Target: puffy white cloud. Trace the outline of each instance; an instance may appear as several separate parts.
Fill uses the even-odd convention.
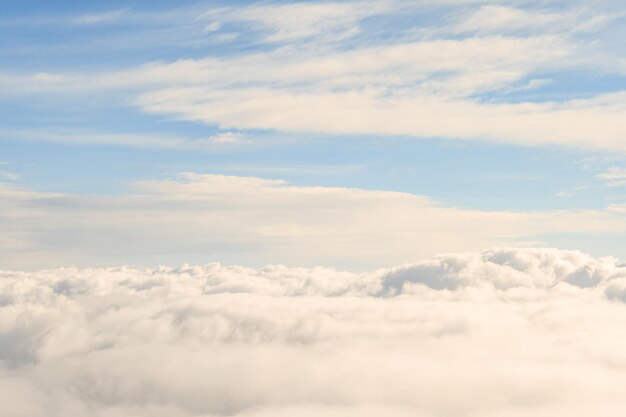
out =
[[[609,236],[626,233],[626,218],[619,206],[593,210],[517,211],[482,211],[446,206],[428,197],[405,193],[346,188],[293,186],[282,181],[258,178],[186,173],[172,179],[137,182],[129,192],[115,195],[88,195],[32,192],[0,184],[0,226],[3,232],[0,242],[0,261],[6,268],[29,269],[72,264],[86,265],[139,264],[218,261],[251,265],[262,265],[275,262],[304,266],[328,265],[364,269],[393,265],[446,251],[480,250],[496,245],[508,245],[540,240],[545,235],[597,233]]]
[[[316,415],[345,416],[484,416],[582,416],[599,409],[606,416],[619,416],[623,409],[623,384],[626,380],[626,356],[623,351],[626,310],[622,302],[626,268],[613,258],[593,258],[579,252],[550,249],[496,249],[480,253],[450,254],[391,269],[358,274],[321,268],[310,269],[273,266],[257,269],[215,264],[141,270],[127,267],[103,269],[62,268],[33,273],[0,271],[0,408],[5,415],[37,417],[42,416],[258,416]]]

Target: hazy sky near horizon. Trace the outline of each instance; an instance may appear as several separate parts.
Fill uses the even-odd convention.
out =
[[[183,2],[106,0],[97,2],[59,1],[2,2],[0,12],[0,269],[33,269],[63,266],[146,265],[221,262],[258,267],[270,263],[309,267],[323,265],[358,270],[390,266],[445,252],[478,251],[495,246],[549,246],[626,258],[626,14],[620,1],[541,1],[495,1]]]

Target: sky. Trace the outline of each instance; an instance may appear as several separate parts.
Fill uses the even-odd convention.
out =
[[[581,250],[596,256],[626,257],[626,139],[626,58],[624,12],[621,2],[531,1],[480,1],[216,2],[102,1],[90,3],[67,1],[2,2],[0,11],[0,266],[25,270],[71,265],[88,266],[230,263],[258,267],[268,264],[338,267],[356,271],[396,265],[444,252],[485,250],[491,247],[555,247]]]
[[[0,415],[15,417],[549,417],[624,416],[626,374],[626,10],[623,1],[489,0],[273,1],[26,0],[0,2]]]

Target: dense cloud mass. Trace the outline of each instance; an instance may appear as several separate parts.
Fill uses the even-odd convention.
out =
[[[63,416],[134,417],[152,416],[482,416],[617,416],[623,414],[626,377],[626,305],[626,267],[613,258],[593,258],[579,252],[550,249],[496,249],[484,252],[443,255],[400,267],[358,274],[322,268],[305,269],[269,266],[260,270],[215,264],[141,270],[129,268],[91,269],[66,268],[33,272],[0,271],[0,414],[15,417]]]

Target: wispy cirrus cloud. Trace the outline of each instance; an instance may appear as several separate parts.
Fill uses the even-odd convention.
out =
[[[321,2],[313,3],[307,2],[285,3],[260,3],[241,8],[225,8],[207,12],[205,16],[237,22],[249,23],[251,30],[257,29],[267,33],[262,42],[275,43],[290,43],[313,39],[317,42],[322,41],[335,43],[357,34],[360,30],[360,23],[364,18],[383,14],[396,12],[397,6],[392,2],[351,1],[353,2]]]
[[[187,137],[173,134],[153,133],[107,133],[76,129],[61,130],[57,129],[0,129],[0,139],[8,141],[29,142],[53,142],[69,144],[94,145],[114,145],[133,148],[155,148],[193,150],[209,149],[231,145],[239,145],[249,143],[243,134],[235,131],[221,131],[212,136],[204,138]]]
[[[128,11],[127,9],[120,9],[111,11],[91,14],[86,14],[77,16],[70,19],[71,23],[78,25],[91,25],[106,24],[116,22],[121,20]]]
[[[324,2],[320,3],[266,3],[205,10],[201,13],[184,8],[173,21],[210,29],[212,33],[220,33],[225,25],[235,25],[237,30],[266,33],[261,42],[290,45],[265,50],[166,62],[154,62],[115,71],[4,74],[0,80],[8,94],[32,93],[77,94],[96,90],[111,93],[122,91],[135,97],[129,101],[147,112],[237,129],[269,129],[278,131],[340,134],[402,135],[419,138],[456,138],[533,145],[557,145],[606,149],[623,151],[623,111],[621,104],[623,89],[578,100],[564,99],[537,102],[508,100],[508,95],[517,91],[540,89],[552,81],[545,75],[589,68],[602,72],[621,71],[614,65],[619,56],[608,55],[586,41],[572,36],[573,31],[596,31],[616,16],[614,12],[595,12],[581,7],[561,8],[518,7],[467,3],[457,19],[447,17],[442,28],[421,27],[431,35],[411,39],[409,27],[391,42],[365,42],[357,40],[348,47],[320,46],[318,41],[326,37],[338,42],[367,30],[364,19],[433,9],[434,5],[428,2],[410,6],[405,3]],[[124,10],[83,18],[96,23],[112,18],[129,18]],[[457,10],[452,3],[445,3],[444,9]],[[460,37],[449,36],[456,32],[470,33]]]
[[[453,31],[462,33],[467,32],[483,34],[523,32],[525,34],[536,32],[543,33],[571,33],[593,31],[597,30],[614,19],[620,18],[624,14],[615,12],[605,13],[595,13],[591,10],[583,7],[575,7],[571,9],[540,9],[536,10],[492,4],[488,4],[480,7],[468,13],[459,13]]]
[[[222,19],[259,20],[272,35],[299,46],[226,56],[151,63],[113,72],[5,74],[0,78],[7,94],[80,94],[91,91],[111,92],[122,91],[135,97],[129,101],[146,112],[207,123],[228,129],[270,129],[275,131],[338,134],[400,135],[418,138],[455,138],[540,146],[555,145],[624,151],[621,98],[623,89],[574,100],[570,98],[539,102],[506,100],[510,93],[541,88],[553,82],[544,74],[587,68],[614,72],[614,60],[598,58],[596,53],[587,54],[589,46],[550,24],[564,13],[581,22],[592,14],[581,9],[552,13],[486,6],[467,16],[465,26],[482,24],[486,31],[456,40],[439,34],[440,38],[408,39],[367,47],[358,42],[346,49],[320,48],[307,39],[311,36],[343,30],[321,24],[330,14],[353,25],[364,17],[356,3],[299,4],[258,6],[218,9],[201,16],[219,32]],[[511,18],[523,26],[535,22],[538,26],[531,34],[502,34],[496,29],[507,26]],[[397,12],[399,6],[391,4],[381,8],[368,8],[371,15]],[[297,33],[291,25],[290,13],[308,18]]]
[[[203,89],[185,88],[146,93],[139,97],[137,104],[149,113],[174,115],[183,119],[216,124],[225,128],[250,129],[273,129],[294,132],[311,132],[327,134],[367,134],[483,140],[528,146],[555,145],[616,150],[624,153],[626,147],[623,138],[626,133],[626,127],[623,122],[626,112],[623,105],[624,93],[611,94],[588,100],[575,100],[564,102],[503,104],[474,102],[470,100],[453,100],[437,97],[381,97],[374,93],[337,93],[299,94],[265,89],[219,92]]]
[[[610,168],[610,169],[597,175],[596,178],[598,178],[606,181],[607,185],[611,187],[626,186],[626,169],[622,168]]]
[[[307,92],[330,91],[337,89],[357,92],[366,89],[378,89],[392,94],[417,95],[441,93],[456,96],[470,96],[476,93],[497,89],[498,85],[508,86],[519,81],[535,70],[548,70],[555,66],[563,65],[574,54],[575,46],[557,37],[547,36],[524,39],[496,37],[460,40],[430,40],[362,48],[326,54],[322,57],[312,55],[313,51],[281,50],[265,53],[255,53],[224,58],[187,59],[169,63],[151,63],[122,71],[87,74],[61,74],[44,72],[26,75],[4,74],[0,81],[4,83],[8,92],[73,92],[114,89],[148,89],[160,86],[182,86],[197,85],[221,90],[242,85],[287,88]],[[559,63],[552,62],[556,55],[563,60]]]
[[[7,171],[0,171],[0,180],[4,179],[7,180],[15,180],[19,178],[19,174]]]

